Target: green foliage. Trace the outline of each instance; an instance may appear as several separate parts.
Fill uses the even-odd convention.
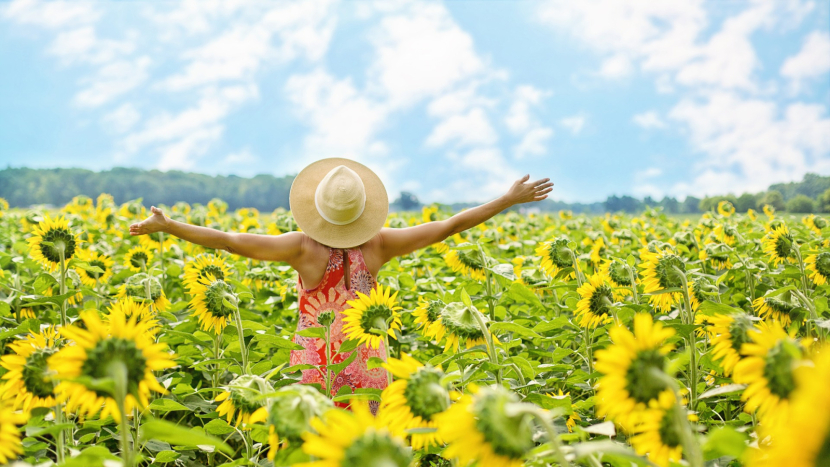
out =
[[[785,204],[783,196],[781,193],[775,190],[771,190],[766,193],[760,200],[757,205],[758,210],[762,209],[764,205],[771,205],[777,211],[784,211],[785,207]]]
[[[813,213],[816,209],[816,202],[812,199],[804,195],[797,195],[786,203],[787,212],[794,213]]]

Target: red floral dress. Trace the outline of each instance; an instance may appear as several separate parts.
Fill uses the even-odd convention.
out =
[[[356,290],[368,295],[375,286],[375,279],[368,270],[365,264],[362,252],[359,248],[341,250],[330,248],[328,264],[322,280],[315,288],[305,289],[300,277],[297,284],[299,311],[297,331],[318,326],[317,317],[322,311],[332,310],[336,318],[331,328],[331,352],[333,365],[350,357],[352,352],[359,352],[358,357],[332,380],[332,395],[336,395],[342,386],[347,385],[354,390],[358,388],[371,388],[384,389],[388,385],[386,371],[382,368],[368,369],[367,363],[370,357],[377,357],[385,360],[385,351],[383,342],[378,349],[372,349],[360,344],[355,350],[341,354],[336,354],[342,342],[348,340],[342,332],[342,311],[351,307],[346,302],[358,298]],[[294,342],[303,346],[303,350],[291,350],[290,361],[291,366],[301,364],[326,365],[325,339],[305,337],[295,334]],[[302,383],[318,383],[325,389],[325,381],[322,374],[315,369],[303,370]],[[343,251],[348,252],[350,277],[349,289],[345,286]],[[377,411],[377,402],[370,403],[373,412]],[[348,404],[337,404],[343,406]]]

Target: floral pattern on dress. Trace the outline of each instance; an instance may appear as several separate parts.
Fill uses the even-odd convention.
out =
[[[386,372],[383,368],[368,369],[368,360],[374,356],[385,360],[385,351],[383,343],[378,349],[372,349],[360,344],[354,351],[336,354],[341,344],[347,339],[342,330],[342,311],[350,308],[347,301],[357,299],[357,290],[368,295],[375,286],[375,280],[366,267],[361,249],[346,249],[349,255],[350,283],[351,289],[346,289],[342,250],[330,248],[327,270],[320,284],[313,289],[304,290],[301,279],[297,284],[299,310],[300,314],[296,331],[318,326],[317,317],[320,312],[329,310],[335,312],[335,320],[332,325],[331,338],[331,352],[333,364],[339,363],[350,357],[352,352],[358,352],[358,356],[332,381],[332,395],[336,395],[342,386],[348,386],[353,390],[363,388],[385,389],[388,383]],[[306,364],[317,365],[326,364],[325,339],[303,337],[295,334],[294,341],[305,349],[290,351],[290,365]],[[302,384],[325,384],[322,374],[315,369],[303,370]],[[337,404],[342,407],[348,406],[344,403]]]

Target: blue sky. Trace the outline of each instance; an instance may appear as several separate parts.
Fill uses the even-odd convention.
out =
[[[106,169],[115,166],[186,170],[211,174],[293,174],[315,159],[338,156],[360,160],[381,175],[392,198],[405,189],[426,202],[485,201],[497,197],[523,174],[555,181],[552,199],[592,202],[613,194],[685,196],[762,190],[772,183],[801,179],[805,172],[830,173],[830,0],[701,1],[593,0],[411,2],[325,1],[42,2],[14,0],[0,5],[0,165]]]

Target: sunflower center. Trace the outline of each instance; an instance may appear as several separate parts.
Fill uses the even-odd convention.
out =
[[[375,304],[368,306],[362,314],[360,320],[361,327],[365,333],[369,333],[373,328],[381,331],[385,329],[387,325],[387,319],[392,315],[392,311],[388,306],[380,304]]]
[[[779,234],[775,240],[774,249],[777,256],[781,258],[787,258],[793,253],[792,242],[792,237],[787,234]]]
[[[102,261],[98,259],[94,259],[88,262],[89,266],[97,267],[104,271],[105,274],[107,270],[106,264]],[[92,279],[96,280],[100,278],[102,274],[86,271],[88,270],[82,270],[86,276]]]
[[[608,269],[611,280],[616,284],[620,286],[631,286],[630,278],[627,270],[624,264],[618,261],[614,260],[610,264]]]
[[[426,308],[426,312],[427,318],[431,323],[439,319],[441,315],[441,311],[445,305],[442,301],[438,300],[430,301]]]
[[[480,392],[470,410],[477,416],[475,422],[477,430],[482,433],[485,439],[491,446],[495,453],[512,459],[520,459],[528,450],[533,448],[534,444],[532,440],[532,430],[527,418],[524,414],[508,416],[504,406],[508,403],[518,402],[518,398],[514,394],[501,390],[488,390]]]
[[[418,416],[427,421],[431,420],[433,415],[442,412],[448,408],[450,403],[449,395],[447,391],[440,383],[442,376],[441,372],[434,368],[428,367],[424,367],[410,375],[404,393],[407,403],[413,415]]]
[[[127,368],[128,393],[137,392],[139,383],[144,378],[147,360],[134,341],[126,339],[113,337],[97,342],[93,348],[87,350],[87,356],[82,368],[82,375],[88,376],[99,379],[111,376],[108,369],[113,362],[122,362]],[[103,397],[110,397],[109,393],[95,389],[96,394]]]
[[[751,342],[751,339],[749,335],[749,331],[752,327],[752,323],[746,315],[741,314],[734,317],[728,328],[729,333],[731,338],[730,343],[732,349],[739,353],[743,344]]]
[[[681,436],[677,429],[677,424],[675,420],[676,412],[671,408],[666,410],[660,422],[659,433],[661,441],[664,445],[674,448],[681,445]]]
[[[764,369],[764,376],[768,381],[768,386],[771,393],[783,399],[788,398],[790,394],[795,388],[795,382],[792,369],[797,359],[798,350],[793,344],[786,341],[780,341],[767,353]]]
[[[482,339],[484,336],[475,319],[464,304],[459,302],[452,302],[444,307],[440,314],[441,323],[447,330],[448,333],[456,335],[461,339],[472,340]],[[485,316],[482,316],[485,322],[489,319]]]
[[[53,395],[53,384],[47,377],[48,368],[47,359],[57,351],[53,348],[40,348],[26,358],[26,363],[22,370],[22,380],[27,391],[37,397],[45,398]]]
[[[607,316],[610,312],[610,306],[614,301],[611,287],[608,284],[604,283],[596,288],[590,298],[590,302],[589,304],[591,312],[595,315],[602,316]]]
[[[224,300],[228,294],[232,294],[233,290],[230,285],[221,280],[216,280],[209,285],[205,291],[205,307],[214,317],[226,317],[231,315],[234,310],[233,308],[225,305]]]
[[[458,259],[461,264],[469,268],[476,270],[481,270],[484,266],[480,256],[477,250],[474,250],[458,250],[457,255]]]
[[[564,268],[572,266],[572,260],[570,255],[566,249],[568,242],[564,239],[559,239],[551,242],[548,252],[548,256],[552,263],[559,268]]]
[[[369,429],[344,450],[344,456],[339,465],[343,467],[407,467],[411,461],[411,455],[404,445],[385,434],[379,433],[373,429]]]
[[[133,254],[130,258],[130,263],[133,267],[137,268],[141,268],[146,266],[149,261],[149,259],[146,253],[142,251],[138,251]]]
[[[76,244],[74,236],[68,230],[61,228],[52,228],[43,234],[40,249],[43,256],[51,263],[60,263],[61,257],[60,250],[63,249],[63,258],[68,261],[74,254]],[[52,245],[43,244],[43,241],[52,243]]]
[[[679,269],[681,272],[685,272],[685,265],[681,258],[672,254],[668,254],[658,260],[655,269],[660,285],[664,289],[671,288],[682,287],[682,281],[675,270],[675,268]]]
[[[815,263],[815,268],[818,273],[825,277],[830,277],[830,252],[822,252],[817,255]]]
[[[225,278],[224,273],[220,267],[212,264],[208,264],[199,271],[198,278],[199,279],[205,278],[209,274],[213,275],[214,278],[218,280],[224,280]]]
[[[665,362],[665,356],[655,349],[639,351],[631,363],[626,373],[627,389],[633,399],[638,402],[646,403],[652,399],[656,399],[659,395],[666,387],[665,383],[659,379],[652,377],[651,372],[652,369],[663,371]]]

